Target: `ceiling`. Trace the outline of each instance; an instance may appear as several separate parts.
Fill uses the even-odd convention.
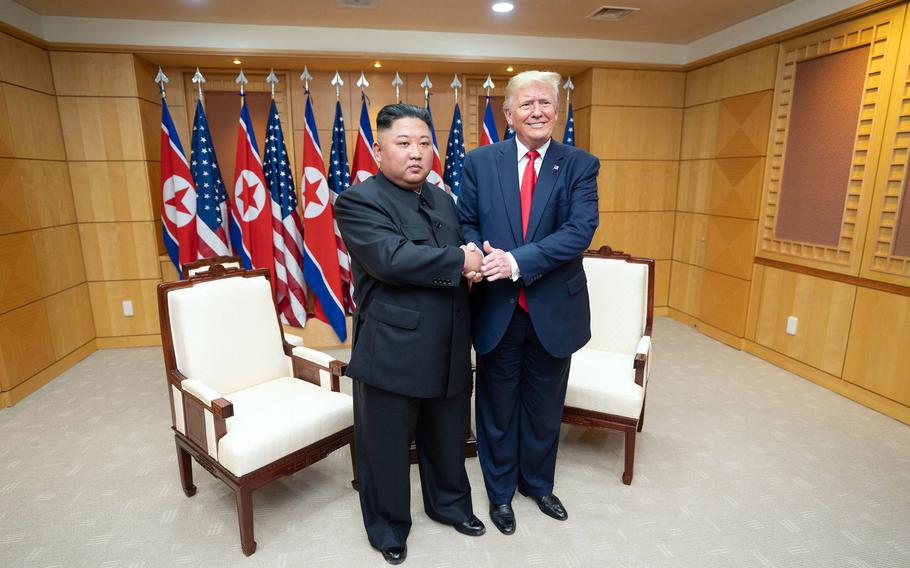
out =
[[[419,30],[531,36],[584,38],[686,44],[790,2],[785,0],[513,0],[517,7],[513,12],[503,15],[493,13],[490,8],[492,0],[374,0],[375,8],[339,7],[336,0],[158,0],[152,1],[96,0],[15,0],[41,16],[58,16],[244,24],[268,24],[296,26]],[[593,21],[585,18],[603,4],[615,6],[638,7],[640,11],[619,22]]]

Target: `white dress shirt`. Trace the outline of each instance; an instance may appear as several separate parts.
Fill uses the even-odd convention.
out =
[[[517,162],[519,185],[519,192],[521,187],[525,169],[529,159],[527,155],[529,149],[519,141],[517,137],[515,139],[517,147]],[[536,174],[539,176],[540,169],[546,152],[552,139],[548,139],[541,147],[537,149],[539,155],[535,160],[534,166]],[[509,260],[512,272],[511,277],[512,281],[517,281],[521,276],[520,269],[511,252],[506,253]]]

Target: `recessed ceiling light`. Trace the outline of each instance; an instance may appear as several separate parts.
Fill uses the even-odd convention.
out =
[[[233,62],[235,65],[239,65],[241,64],[241,60],[237,58],[236,57],[233,61]]]
[[[374,68],[381,68],[382,66],[381,62],[379,61],[375,61],[373,65]]]
[[[509,66],[506,68],[507,72],[513,72],[514,70],[515,69],[511,66]]]
[[[496,2],[491,7],[494,12],[500,13],[504,13],[511,12],[514,8],[514,4],[511,2]]]

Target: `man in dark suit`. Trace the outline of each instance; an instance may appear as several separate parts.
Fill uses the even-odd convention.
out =
[[[474,516],[465,466],[464,440],[468,427],[471,386],[470,335],[468,292],[464,276],[474,279],[479,273],[482,255],[475,245],[464,246],[454,202],[448,194],[425,181],[434,161],[429,112],[412,105],[396,104],[381,108],[377,118],[377,141],[373,148],[382,168],[379,174],[342,193],[335,203],[336,219],[352,260],[357,310],[354,316],[353,350],[347,373],[354,381],[355,446],[362,514],[369,541],[391,565],[406,559],[406,541],[411,525],[410,509],[409,448],[412,435],[416,440],[424,508],[429,517],[467,535],[480,536],[486,531],[481,521]]]
[[[589,247],[598,223],[597,182],[599,160],[585,151],[552,140],[558,107],[559,74],[529,70],[513,77],[507,85],[504,106],[507,121],[517,135],[513,139],[475,149],[465,157],[458,211],[464,236],[486,252],[482,270],[485,281],[475,286],[471,295],[473,340],[478,357],[477,368],[476,417],[479,458],[490,503],[491,520],[504,535],[515,531],[515,517],[510,503],[516,490],[534,499],[543,513],[562,521],[568,517],[565,508],[553,492],[556,455],[571,355],[590,340],[590,308],[581,254]]]

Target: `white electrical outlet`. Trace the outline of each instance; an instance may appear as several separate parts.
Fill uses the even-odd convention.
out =
[[[134,315],[133,304],[131,300],[126,300],[122,302],[122,307],[123,315],[127,317],[131,317]]]
[[[794,316],[789,316],[787,319],[786,330],[787,335],[796,335],[798,326],[798,318]]]

